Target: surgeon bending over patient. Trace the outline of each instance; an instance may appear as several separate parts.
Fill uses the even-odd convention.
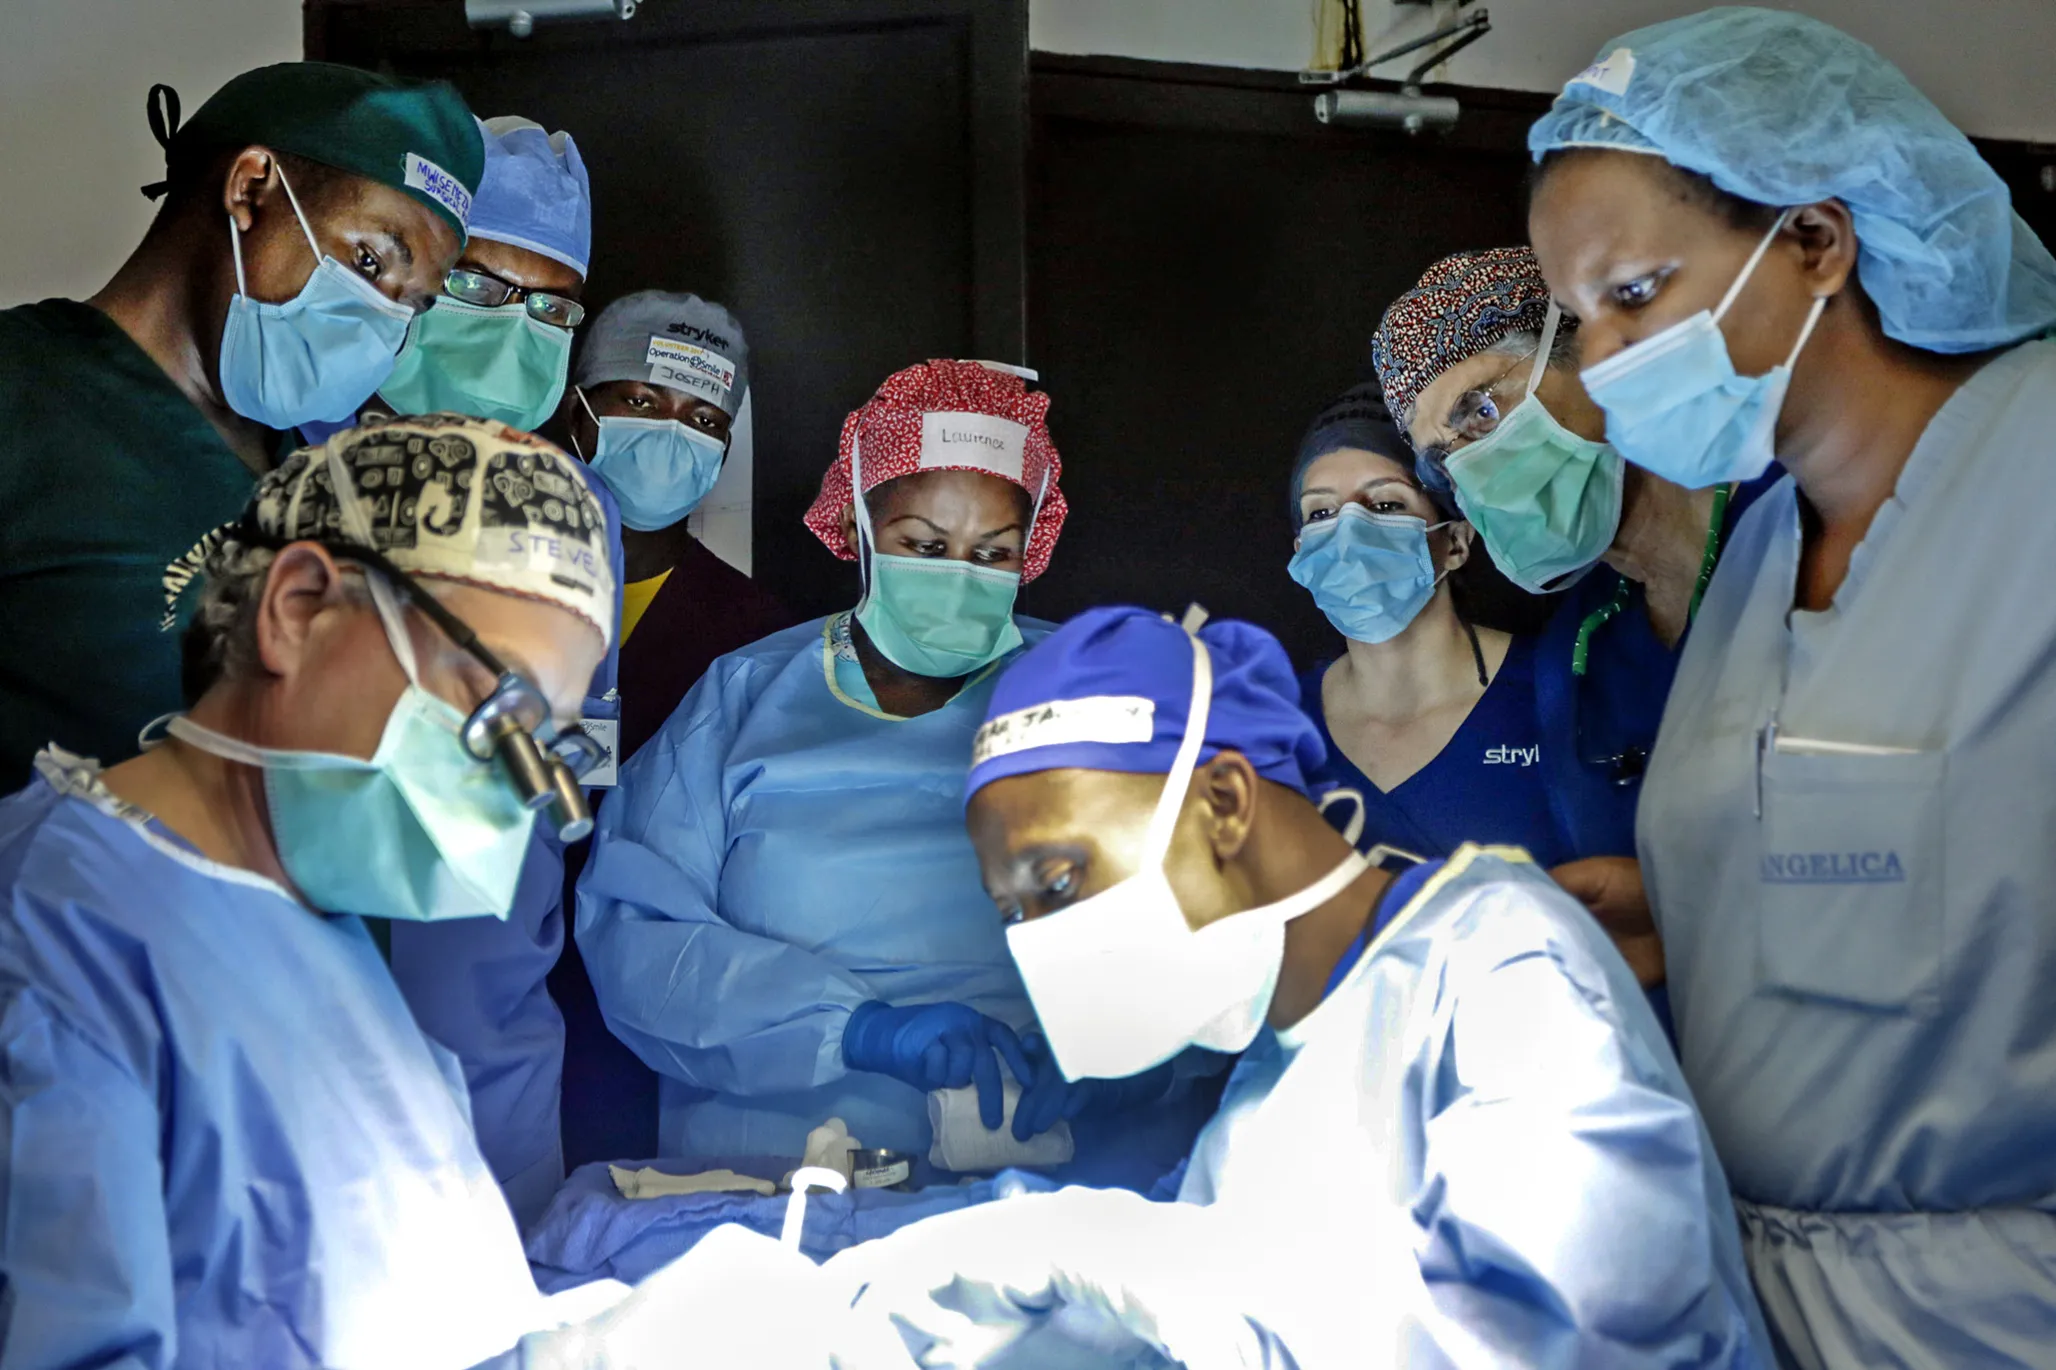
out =
[[[1767,1352],[1725,1181],[1679,1071],[1638,984],[1602,930],[1516,848],[1469,848],[1393,879],[1324,821],[1303,780],[1322,752],[1279,644],[1248,624],[1218,623],[1195,633],[1137,608],[1090,610],[1031,648],[997,685],[969,783],[969,828],[1039,1021],[1068,1076],[1132,1075],[1195,1043],[1246,1053],[1196,1148],[1176,1204],[1154,1204],[1130,1192],[1071,1189],[1008,1200],[918,1223],[831,1261],[830,1273],[869,1280],[856,1311],[892,1314],[922,1365],[970,1366],[1040,1351],[1038,1364],[1373,1365],[1760,1366]]]
[[[461,735],[469,715],[489,704],[519,744],[592,759],[556,729],[574,713],[615,626],[608,530],[586,468],[543,441],[498,425],[444,415],[343,432],[272,471],[213,555],[186,659],[212,682],[189,713],[158,721],[153,749],[110,770],[52,744],[27,788],[0,802],[0,1199],[0,1363],[13,1370],[82,1366],[465,1367],[504,1353],[545,1318],[511,1214],[475,1142],[458,1063],[423,1037],[360,918],[506,917],[535,818],[500,751],[477,757]]]

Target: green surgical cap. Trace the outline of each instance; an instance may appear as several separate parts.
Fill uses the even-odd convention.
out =
[[[348,172],[407,193],[448,219],[463,235],[467,230],[471,201],[483,175],[484,149],[477,122],[459,94],[445,83],[410,83],[344,65],[295,61],[261,67],[235,77],[214,94],[184,126],[164,130],[168,157],[258,144]]]

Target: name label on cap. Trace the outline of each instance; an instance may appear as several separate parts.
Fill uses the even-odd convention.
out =
[[[973,766],[1028,749],[1071,744],[1137,744],[1153,740],[1155,701],[1140,696],[1096,696],[1054,701],[1001,715],[985,723],[974,737]]]
[[[1567,82],[1566,86],[1586,85],[1616,96],[1624,96],[1632,79],[1635,67],[1635,59],[1631,50],[1625,47],[1615,49],[1604,58],[1594,63]]]
[[[406,187],[420,192],[443,206],[461,223],[467,226],[473,198],[461,181],[434,163],[416,153],[408,152],[403,157],[404,183]]]
[[[726,408],[736,380],[736,365],[728,358],[705,347],[657,335],[650,335],[645,361],[650,368],[649,382],[683,390],[703,396],[718,407]]]
[[[981,413],[931,412],[923,414],[920,468],[967,467],[985,470],[1022,484],[1028,430],[1024,425],[1001,417]]]

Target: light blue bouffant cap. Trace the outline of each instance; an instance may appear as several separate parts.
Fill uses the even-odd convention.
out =
[[[576,145],[567,132],[549,133],[532,121],[509,115],[480,122],[485,151],[484,174],[471,210],[470,236],[504,243],[538,253],[587,275],[591,248],[591,203],[588,176]]]
[[[1528,136],[1536,160],[1555,150],[1593,148],[1656,154],[1747,200],[1783,209],[1838,198],[1851,210],[1859,249],[1858,277],[1890,337],[1942,354],[1973,352],[2014,343],[2056,327],[2056,260],[2012,207],[2008,187],[1957,128],[1888,61],[1844,32],[1798,13],[1739,7],[1714,9],[1630,32],[1604,45],[1593,65],[1572,79]]]

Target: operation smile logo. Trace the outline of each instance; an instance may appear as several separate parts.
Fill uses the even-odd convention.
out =
[[[1839,885],[1903,883],[1907,877],[1899,855],[1895,850],[1873,851],[1767,853],[1761,857],[1760,878],[1761,883]]]

